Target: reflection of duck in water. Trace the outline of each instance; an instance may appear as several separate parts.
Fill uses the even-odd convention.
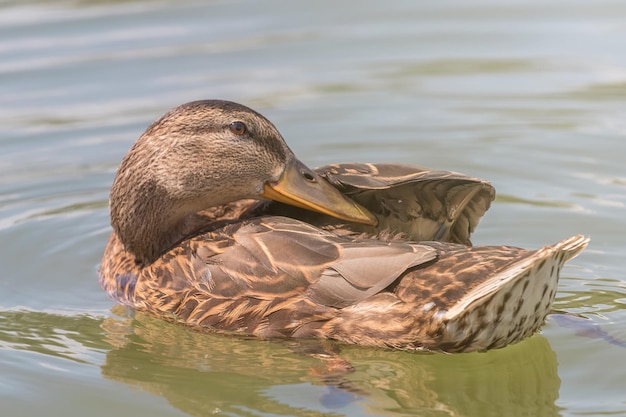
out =
[[[123,159],[112,188],[110,205],[113,230],[100,268],[100,284],[116,301],[199,328],[209,328],[267,337],[325,338],[350,343],[406,349],[429,349],[456,352],[499,348],[527,337],[540,327],[553,303],[560,267],[585,247],[588,240],[580,235],[536,251],[497,246],[469,247],[461,244],[426,241],[434,239],[469,244],[469,236],[494,196],[490,184],[461,174],[434,172],[408,166],[348,164],[312,171],[297,160],[274,126],[261,115],[239,104],[221,101],[200,101],[179,106],[151,125]],[[267,198],[298,207],[292,209],[247,198]],[[307,210],[323,213],[312,216]]]
[[[560,326],[573,329],[576,335],[594,339],[604,340],[610,344],[623,348],[626,347],[626,341],[618,339],[602,329],[598,323],[596,323],[585,317],[571,314],[565,314],[561,313],[559,314],[554,314],[551,316]]]
[[[114,346],[106,355],[101,373],[108,379],[129,384],[164,398],[174,407],[190,415],[207,416],[220,410],[227,415],[301,415],[305,416],[340,415],[486,415],[518,415],[559,416],[559,408],[554,404],[559,396],[560,380],[557,373],[557,359],[546,338],[540,336],[508,349],[477,355],[418,355],[397,351],[342,346],[342,356],[353,364],[356,371],[328,380],[310,375],[308,370],[320,364],[313,358],[293,353],[300,350],[299,344],[308,345],[309,341],[256,342],[237,337],[227,337],[188,331],[183,327],[170,324],[138,312],[133,319],[107,318],[103,324],[107,338]]]

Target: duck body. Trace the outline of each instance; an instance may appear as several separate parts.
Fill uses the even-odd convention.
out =
[[[464,352],[499,348],[521,340],[537,331],[551,309],[562,265],[583,250],[589,240],[579,235],[535,251],[505,246],[471,246],[470,235],[495,196],[493,187],[486,181],[456,173],[395,164],[339,164],[310,170],[287,156],[287,167],[269,168],[276,178],[263,180],[267,191],[255,193],[235,192],[239,198],[204,197],[214,189],[201,182],[214,180],[214,173],[168,170],[155,155],[197,158],[202,153],[196,148],[159,146],[152,153],[145,150],[140,139],[121,165],[112,192],[111,209],[114,230],[106,247],[99,273],[100,285],[116,302],[194,327],[264,337],[326,338],[347,343],[402,349]],[[265,118],[242,106],[222,101],[193,102],[164,116],[144,133],[169,144],[180,140],[180,131],[202,136],[213,145],[210,128],[207,132],[189,129],[189,123],[217,119],[215,131],[232,131],[234,121],[253,133],[264,131],[282,147],[282,139]],[[132,166],[151,165],[159,172],[169,171],[173,179],[162,186],[151,173],[136,181]],[[193,173],[202,191],[180,202],[180,181]],[[150,201],[146,209],[126,202],[150,200],[151,194],[133,192],[148,181],[164,214]],[[283,183],[289,172],[305,180],[296,191]],[[136,240],[142,230],[159,244]],[[168,224],[174,206],[174,214],[184,220]],[[211,160],[216,154],[210,146],[205,150]],[[301,191],[312,185],[311,196]],[[234,135],[239,137],[240,125],[235,125]],[[258,200],[258,195],[279,201]],[[203,117],[189,119],[189,112]],[[202,164],[193,162],[192,166],[202,170]]]

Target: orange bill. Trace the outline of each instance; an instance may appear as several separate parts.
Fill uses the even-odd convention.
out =
[[[294,158],[288,165],[278,181],[265,184],[264,191],[262,197],[325,214],[344,220],[352,222],[374,225],[378,223],[377,218],[365,208],[344,195],[313,171]]]

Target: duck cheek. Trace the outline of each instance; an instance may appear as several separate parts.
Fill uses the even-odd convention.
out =
[[[255,181],[251,190],[250,191],[249,196],[252,197],[260,197],[263,193],[264,187],[264,183],[261,181]]]

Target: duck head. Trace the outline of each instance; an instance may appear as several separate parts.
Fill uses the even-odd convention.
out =
[[[175,108],[148,127],[124,158],[118,170],[110,194],[111,223],[115,232],[127,250],[134,254],[139,263],[148,263],[153,261],[179,241],[188,231],[188,219],[198,211],[246,198],[267,198],[330,215],[348,221],[374,225],[377,221],[374,215],[342,194],[297,159],[273,124],[260,114],[242,105],[228,101],[207,100],[188,103]]]

